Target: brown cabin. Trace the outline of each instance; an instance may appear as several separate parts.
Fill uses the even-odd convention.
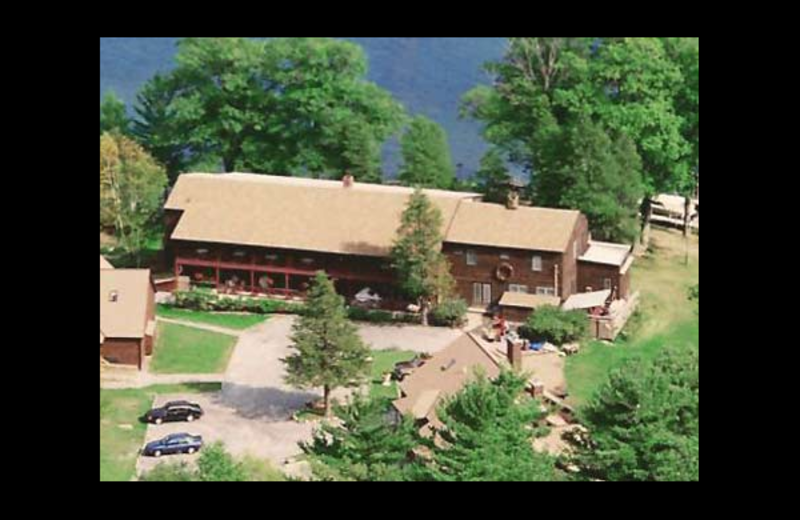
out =
[[[137,269],[116,269],[101,256],[100,263],[100,358],[108,363],[135,366],[142,369],[145,356],[152,355],[155,332],[155,320],[154,289],[149,270]]]
[[[193,285],[210,287],[225,292],[302,298],[316,272],[323,270],[334,280],[340,293],[350,299],[367,287],[382,297],[383,307],[403,308],[407,304],[397,290],[388,258],[403,212],[413,190],[401,187],[358,183],[349,177],[345,182],[233,173],[229,174],[185,174],[180,177],[166,204],[167,242],[177,276],[187,277]],[[556,297],[562,301],[587,287],[613,286],[619,298],[627,297],[629,272],[616,262],[621,255],[597,254],[598,243],[591,241],[585,216],[576,211],[484,203],[479,194],[426,189],[426,193],[443,215],[443,250],[450,261],[459,296],[478,309],[496,307],[507,292]],[[629,246],[614,245],[621,251]]]

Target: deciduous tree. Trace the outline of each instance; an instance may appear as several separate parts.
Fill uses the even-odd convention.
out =
[[[400,181],[409,186],[436,189],[450,189],[455,181],[455,171],[445,130],[435,122],[423,116],[417,116],[412,121],[401,140],[403,163],[399,176]]]
[[[167,182],[165,171],[136,143],[123,135],[106,133],[100,136],[100,218],[101,226],[113,226],[121,245],[139,261],[141,252],[147,240],[148,232],[154,224],[154,219],[160,212]]]

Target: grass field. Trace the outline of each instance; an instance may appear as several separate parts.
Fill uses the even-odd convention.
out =
[[[627,337],[611,345],[595,342],[586,345],[578,355],[568,358],[566,366],[566,376],[569,387],[571,401],[578,406],[587,402],[596,390],[606,380],[608,372],[622,364],[625,360],[635,356],[651,359],[655,357],[668,345],[673,345],[699,348],[699,319],[696,305],[688,300],[689,287],[699,283],[699,238],[691,237],[689,248],[689,265],[684,264],[687,250],[685,241],[679,231],[652,230],[652,250],[647,256],[637,259],[632,272],[633,289],[641,291],[642,299],[639,315],[632,320],[627,331]]]
[[[396,399],[398,394],[397,383],[393,381],[390,386],[383,386],[383,374],[393,371],[394,367],[397,363],[409,361],[416,357],[416,352],[388,350],[390,351],[374,351],[372,354],[373,359],[371,377],[372,386],[370,392],[373,397],[377,398],[392,399]]]
[[[144,441],[147,426],[138,420],[150,407],[157,394],[214,392],[220,390],[220,384],[199,384],[195,385],[157,386],[136,390],[101,390],[100,395],[100,481],[130,481],[135,475],[135,466],[138,452]]]
[[[151,372],[162,374],[214,374],[224,372],[226,368],[236,342],[236,337],[168,323],[160,323],[158,327],[157,339],[152,362],[150,366]]]
[[[244,330],[263,323],[268,319],[269,316],[248,314],[224,313],[216,313],[196,311],[184,309],[179,309],[163,305],[157,305],[157,316],[165,318],[209,325],[236,330]]]

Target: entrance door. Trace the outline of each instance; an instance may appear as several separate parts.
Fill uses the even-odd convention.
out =
[[[473,305],[477,307],[483,306],[484,307],[489,305],[492,301],[492,285],[484,283],[473,283]]]

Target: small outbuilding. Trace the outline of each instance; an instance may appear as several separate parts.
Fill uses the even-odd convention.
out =
[[[512,292],[505,292],[499,303],[504,318],[511,322],[524,323],[528,318],[537,308],[548,305],[558,307],[561,302],[560,298],[554,296]]]

